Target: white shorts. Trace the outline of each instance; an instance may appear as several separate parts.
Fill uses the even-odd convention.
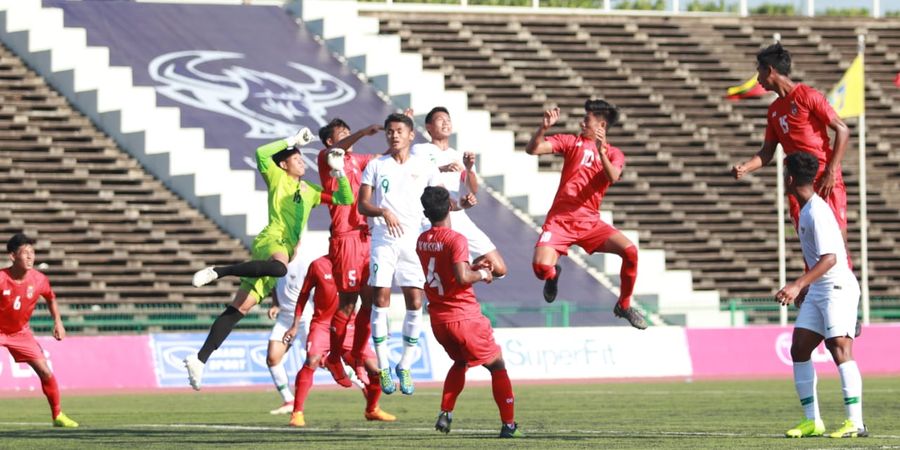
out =
[[[463,235],[467,239],[469,247],[470,257],[472,261],[492,251],[496,250],[496,247],[490,239],[468,216],[464,210],[451,211],[450,215],[451,223],[451,229]]]
[[[816,333],[827,339],[838,337],[854,337],[857,319],[857,311],[860,295],[858,283],[853,279],[839,285],[835,285],[829,289],[811,289],[801,306],[794,327],[807,329]]]
[[[416,242],[421,231],[407,232],[400,238],[385,237],[373,235],[371,242],[370,267],[369,285],[376,287],[393,287],[391,286],[423,288],[425,280],[424,273],[416,251]]]
[[[280,311],[276,317],[276,321],[269,336],[269,341],[283,342],[284,334],[293,326],[294,314]],[[301,318],[297,335],[291,345],[300,343],[302,349],[306,347],[306,341],[309,328],[309,319],[305,313]]]

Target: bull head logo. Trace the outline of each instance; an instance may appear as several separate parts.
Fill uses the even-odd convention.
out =
[[[314,121],[317,126],[325,125],[328,108],[351,101],[356,97],[356,91],[348,84],[336,77],[312,67],[289,61],[287,66],[297,71],[302,81],[296,81],[274,73],[255,70],[235,65],[221,69],[214,73],[204,71],[203,65],[230,59],[240,59],[245,56],[239,53],[207,50],[190,50],[169,53],[156,57],[149,65],[149,73],[152,79],[162,85],[156,87],[157,92],[180,103],[236,118],[246,123],[250,128],[244,137],[256,139],[274,139],[293,134],[298,126],[297,121],[305,119]]]

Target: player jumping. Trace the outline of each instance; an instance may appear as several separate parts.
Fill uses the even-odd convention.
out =
[[[12,266],[0,270],[0,347],[6,347],[14,360],[20,363],[27,363],[39,377],[42,389],[50,405],[54,427],[74,428],[80,425],[61,412],[59,388],[55,377],[46,360],[42,349],[36,340],[28,324],[39,297],[44,297],[53,321],[53,337],[57,340],[64,340],[66,332],[55,300],[56,296],[51,287],[48,279],[44,274],[33,268],[35,257],[34,240],[21,233],[12,236],[7,242],[6,246]]]
[[[297,337],[301,338],[294,342],[286,343],[283,339],[285,332],[292,328],[294,322],[297,297],[300,293],[300,288],[305,278],[307,266],[303,258],[298,257],[289,262],[287,275],[278,279],[272,294],[273,303],[268,312],[269,319],[276,321],[272,328],[269,338],[267,352],[267,365],[277,390],[282,399],[282,403],[280,407],[270,411],[272,415],[286,414],[293,412],[294,397],[290,388],[290,381],[284,365],[284,356],[290,348],[290,344],[295,343],[305,346],[305,341],[309,328],[309,321],[301,317]]]
[[[469,260],[470,251],[466,237],[452,229],[452,218],[449,193],[444,187],[427,187],[421,197],[421,203],[432,227],[420,235],[417,242],[417,252],[422,268],[426,273],[425,292],[429,301],[429,312],[434,335],[454,362],[445,379],[440,411],[435,427],[439,432],[450,433],[452,414],[457,398],[464,388],[467,368],[482,365],[491,372],[493,396],[500,412],[501,424],[500,438],[523,437],[514,419],[514,395],[499,345],[495,342],[490,322],[481,312],[472,284],[479,281],[490,283],[493,278],[489,260],[481,265],[470,265]]]
[[[314,288],[314,311],[307,339],[307,351],[306,360],[297,375],[295,383],[295,398],[291,418],[289,424],[295,427],[305,427],[304,404],[313,383],[314,373],[325,355],[335,355],[340,365],[342,356],[345,352],[344,341],[334,346],[330,341],[330,330],[333,326],[333,318],[339,303],[333,272],[332,259],[327,255],[317,259],[310,264],[297,300],[293,326],[284,333],[283,341],[288,344],[297,335],[299,320],[311,293]],[[378,404],[381,394],[380,385],[373,380],[377,377],[377,372],[372,366],[371,382],[365,385],[363,392],[367,402],[365,416],[367,420],[394,422],[396,417],[380,409]],[[367,346],[368,353],[364,353],[363,357],[370,360],[375,358]],[[342,379],[350,379],[345,375]],[[344,370],[341,364],[340,370]]]
[[[271,291],[278,278],[287,275],[287,265],[293,256],[312,208],[322,203],[353,204],[353,194],[349,184],[343,173],[343,154],[340,150],[332,151],[329,157],[329,163],[339,180],[340,189],[332,195],[322,192],[322,187],[300,179],[305,174],[305,166],[298,149],[313,140],[311,132],[306,127],[294,136],[264,145],[256,150],[257,166],[268,187],[269,224],[254,238],[252,249],[253,260],[231,266],[211,267],[201,270],[194,274],[193,285],[199,287],[225,276],[241,276],[241,285],[232,303],[215,321],[204,344],[197,355],[190,355],[184,360],[191,386],[196,390],[200,389],[204,365],[213,351],[217,349],[240,320]]]
[[[852,356],[852,349],[860,291],[857,280],[847,265],[842,262],[846,260],[845,248],[838,223],[830,207],[816,192],[814,181],[819,172],[819,162],[815,156],[803,151],[787,155],[785,179],[787,193],[796,200],[800,208],[798,230],[805,264],[809,269],[803,276],[781,288],[775,297],[783,305],[794,303],[801,309],[796,319],[791,348],[795,386],[806,418],[795,427],[786,432],[787,437],[797,438],[822,435],[826,429],[819,413],[816,390],[817,378],[811,358],[812,351],[823,341],[831,354],[840,374],[847,419],[839,429],[828,435],[834,438],[868,437],[862,414],[862,381],[859,369]]]
[[[647,324],[642,314],[630,305],[637,275],[638,259],[638,248],[620,231],[600,219],[599,210],[605,191],[621,177],[625,161],[623,151],[608,144],[606,131],[618,121],[619,113],[615,107],[603,100],[587,100],[585,104],[585,115],[580,125],[582,130],[580,136],[560,134],[545,138],[545,133],[557,123],[560,114],[559,107],[545,111],[542,123],[526,147],[526,152],[532,155],[563,154],[564,163],[557,192],[535,247],[533,265],[535,276],[545,281],[543,296],[548,303],[556,299],[561,268],[557,263],[560,255],[566,255],[570,246],[576,243],[589,253],[599,252],[616,254],[622,258],[619,299],[614,308],[614,316],[626,318],[634,328],[647,329]]]
[[[374,304],[371,317],[373,339],[378,362],[380,383],[383,391],[389,395],[397,389],[391,376],[387,345],[390,290],[394,281],[400,286],[404,296],[407,310],[403,325],[404,351],[395,369],[400,381],[400,387],[403,394],[412,395],[414,390],[410,369],[416,355],[417,345],[422,326],[422,291],[424,275],[415,252],[415,241],[425,225],[419,199],[426,186],[437,183],[438,169],[427,159],[410,154],[410,146],[415,136],[412,120],[404,114],[390,114],[385,121],[384,126],[389,149],[385,154],[370,161],[363,173],[357,208],[361,214],[373,218],[369,285],[374,286]]]

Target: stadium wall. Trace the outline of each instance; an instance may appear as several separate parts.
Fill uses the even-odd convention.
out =
[[[674,327],[656,327],[643,331],[620,327],[572,327],[568,328],[501,328],[495,330],[495,339],[503,350],[508,371],[513,380],[584,380],[678,378],[744,378],[791,377],[792,369],[789,353],[792,327],[761,327],[706,329]],[[71,337],[59,342],[47,336],[38,338],[62,388],[96,390],[182,388],[187,386],[183,358],[201,345],[206,335],[201,333],[160,334],[128,336]],[[235,332],[209,360],[204,376],[204,386],[270,386],[271,380],[265,364],[268,332]],[[867,326],[854,346],[854,355],[864,375],[900,375],[900,359],[893,357],[900,349],[900,324]],[[420,353],[412,368],[414,378],[419,381],[442,381],[452,363],[427,329],[420,342]],[[0,392],[40,390],[38,378],[27,365],[14,362],[5,348],[0,350]],[[821,346],[814,351],[813,360],[819,375],[836,376],[837,372],[828,352]],[[286,363],[288,373],[295,373],[305,357],[302,343],[288,353]],[[396,364],[402,351],[402,339],[398,331],[391,338],[391,361]],[[316,372],[315,384],[333,384],[328,372],[323,369]],[[489,380],[489,373],[484,370],[472,370],[466,378],[473,380]]]

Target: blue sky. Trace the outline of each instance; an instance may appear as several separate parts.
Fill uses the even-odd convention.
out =
[[[872,4],[872,0],[815,0],[815,9],[818,11],[823,11],[828,8],[849,8],[864,7],[871,10]],[[804,11],[806,7],[806,0],[747,0],[751,8],[765,3],[782,4],[792,4],[800,10]],[[881,0],[881,8],[882,12],[900,10],[900,0]],[[681,0],[683,4],[686,0]],[[728,0],[730,4],[732,0]]]

